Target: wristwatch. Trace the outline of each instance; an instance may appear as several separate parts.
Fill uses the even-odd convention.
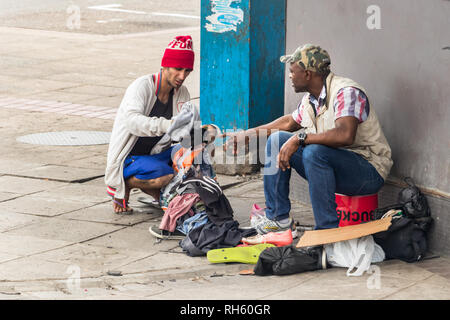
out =
[[[307,134],[303,131],[302,131],[297,134],[297,137],[299,141],[301,146],[304,147],[305,147],[305,141],[307,137]]]

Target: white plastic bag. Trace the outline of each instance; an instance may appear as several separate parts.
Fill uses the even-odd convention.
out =
[[[381,247],[374,242],[373,237],[371,235],[363,237],[324,245],[326,251],[328,263],[336,267],[348,267],[347,276],[360,276],[370,268],[371,263],[382,262],[385,258],[385,254]],[[356,268],[354,272],[351,271]]]

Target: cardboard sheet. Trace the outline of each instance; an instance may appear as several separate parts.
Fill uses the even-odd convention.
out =
[[[391,224],[392,217],[390,216],[385,218],[361,224],[337,228],[321,230],[306,231],[300,239],[296,247],[298,248],[337,242],[347,240],[354,239],[387,230]]]

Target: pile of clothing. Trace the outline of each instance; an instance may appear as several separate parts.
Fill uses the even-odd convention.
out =
[[[189,256],[202,256],[212,249],[234,247],[239,244],[242,238],[255,235],[257,231],[253,228],[247,229],[239,229],[239,223],[233,219],[233,209],[217,181],[207,149],[208,141],[203,141],[201,145],[196,146],[192,142],[192,146],[182,147],[173,155],[173,166],[176,174],[171,181],[161,192],[159,201],[164,213],[159,229],[172,233],[176,232],[185,235],[180,245]],[[207,127],[202,126],[202,133],[206,133]]]

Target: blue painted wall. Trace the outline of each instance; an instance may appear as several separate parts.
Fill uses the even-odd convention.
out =
[[[203,123],[216,123],[222,130],[233,129],[244,129],[269,122],[283,115],[284,107],[284,65],[279,62],[279,57],[285,53],[285,0],[243,0],[239,1],[227,0],[201,0],[201,33],[200,92],[201,118]],[[228,9],[231,13],[239,9],[243,11],[243,20],[236,25],[236,31],[217,32],[208,31],[206,25],[211,23],[206,19],[220,11],[224,13],[217,18],[224,23],[216,26],[217,31],[222,27],[227,28],[227,23],[233,20],[233,16],[226,13]]]
[[[285,45],[286,1],[282,0],[251,0],[250,23],[250,84],[251,94],[249,98],[249,127],[254,127],[274,120],[284,114],[284,95],[285,73],[285,65],[280,62],[279,57],[285,54]]]

